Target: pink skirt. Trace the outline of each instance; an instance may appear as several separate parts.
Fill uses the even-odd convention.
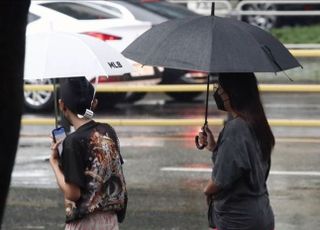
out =
[[[66,230],[119,230],[117,216],[116,214],[108,212],[97,212],[91,214],[84,218],[80,220],[72,222],[66,224],[65,229]]]

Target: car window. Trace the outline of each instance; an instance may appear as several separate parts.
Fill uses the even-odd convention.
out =
[[[164,1],[150,1],[132,0],[127,1],[129,2],[136,5],[140,7],[148,10],[157,14],[165,17],[169,19],[174,19],[183,18],[189,16],[193,16],[197,15],[196,13],[187,9],[186,7],[172,3]]]
[[[118,9],[115,7],[108,5],[102,4],[98,4],[96,5],[100,5],[99,6],[104,8],[110,12],[112,12],[117,15],[122,16],[122,12]]]
[[[28,24],[39,19],[40,17],[34,14],[29,12],[28,16],[28,20],[27,18],[28,21]]]
[[[143,21],[147,21],[152,23],[153,24],[157,24],[165,21],[169,19],[169,18],[160,15],[156,12],[153,12],[147,9],[143,8],[142,8],[138,5],[136,5],[130,1],[122,1],[117,0],[113,1],[110,1],[116,4],[120,4],[121,5],[130,11],[134,17],[138,20]],[[103,7],[107,6],[104,4],[102,5],[98,4]]]
[[[40,5],[42,5],[49,8],[57,11],[79,20],[86,20],[105,19],[116,18],[116,16],[112,15],[89,6],[84,5],[71,2],[53,2],[51,3],[44,3]]]

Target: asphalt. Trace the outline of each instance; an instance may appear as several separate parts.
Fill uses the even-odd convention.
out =
[[[141,230],[207,230],[206,211],[206,206],[202,191],[205,184],[210,175],[210,153],[194,149],[193,137],[145,137],[137,136],[128,138],[122,138],[122,152],[125,162],[124,167],[129,195],[129,200],[127,216],[125,222],[120,225],[120,229]],[[276,218],[276,229],[284,230],[317,229],[320,225],[320,178],[319,167],[320,163],[319,138],[284,138],[278,137],[276,147],[273,154],[273,162],[271,174],[268,183],[271,202]],[[14,174],[3,225],[3,230],[26,229],[63,229],[64,211],[61,194],[56,186],[49,164],[44,160],[47,153],[45,142],[40,141],[37,145],[28,138],[22,138],[19,149]],[[27,183],[21,183],[21,179],[30,181]],[[42,180],[46,180],[47,184],[42,184]],[[163,170],[169,167],[173,170]],[[182,168],[187,171],[178,171]],[[196,168],[200,171],[191,171]],[[41,171],[43,175],[37,173]]]
[[[201,192],[191,192],[186,189],[176,188],[167,188],[164,190],[151,187],[147,189],[141,188],[128,188],[129,196],[128,210],[124,224],[120,224],[120,229],[129,229],[133,230],[152,229],[158,230],[167,229],[177,230],[182,229],[206,229],[206,212],[203,198]],[[10,195],[2,229],[6,230],[15,229],[42,229],[55,230],[64,228],[64,210],[60,192],[56,189],[17,188],[11,188]],[[196,200],[203,200],[203,202],[194,202]]]

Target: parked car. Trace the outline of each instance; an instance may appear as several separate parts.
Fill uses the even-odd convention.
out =
[[[115,15],[124,18],[133,18],[137,20],[150,22],[153,26],[154,25],[161,23],[170,19],[175,19],[199,15],[189,10],[185,7],[177,4],[162,0],[154,0],[150,1],[140,0],[112,0],[110,1],[93,1],[92,3],[109,10],[109,12],[113,11]],[[162,79],[161,84],[200,84],[205,83],[207,78],[207,74],[202,72],[178,70],[165,68],[162,75]],[[168,95],[175,99],[179,101],[190,101],[202,93],[200,92],[176,93],[169,92]]]
[[[313,23],[319,23],[320,16],[298,16],[294,15],[290,16],[270,15],[244,15],[240,19],[251,24],[258,26],[263,29],[268,30],[272,29],[272,28],[290,25],[307,25]],[[295,3],[282,2],[280,1],[277,3],[265,1],[261,1],[261,3],[250,3],[250,1],[243,5],[242,4],[241,10],[256,11],[311,11],[320,10],[320,4],[315,2],[316,3],[306,3],[302,0]],[[192,11],[204,14],[209,15],[211,11],[211,2],[195,2],[191,1],[184,4]],[[232,10],[240,6],[237,4],[241,4],[242,0],[235,0],[229,2]],[[227,15],[228,13],[227,7],[221,3],[221,8],[225,10]]]
[[[137,20],[123,18],[104,10],[100,10],[84,1],[33,1],[29,9],[27,33],[54,31],[70,32],[81,33],[93,36],[106,42],[121,52],[125,48],[140,35],[151,27],[150,23]],[[99,84],[110,84],[151,85],[158,84],[161,80],[161,74],[157,68],[146,66],[142,67],[137,63],[131,61],[134,67],[134,71],[128,75],[120,76],[99,77]],[[35,111],[52,109],[53,103],[53,92],[25,92],[25,104],[26,108]],[[101,106],[111,106],[123,101],[126,97],[126,92],[122,93],[101,93],[97,94]],[[49,79],[44,81],[25,81],[26,84],[32,84],[37,83],[48,84],[53,81]]]
[[[276,27],[280,27],[286,25],[306,25],[319,22],[320,17],[310,16],[295,16],[297,15],[289,16],[267,15],[251,15],[247,16],[242,16],[242,20],[254,25],[256,25],[264,29],[269,30]],[[242,9],[244,10],[265,11],[309,11],[320,10],[320,4],[301,3],[289,4],[284,4],[261,3],[259,4],[245,4]]]

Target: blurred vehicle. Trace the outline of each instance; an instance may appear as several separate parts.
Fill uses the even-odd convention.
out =
[[[132,18],[130,19],[122,18],[105,10],[101,10],[85,1],[70,2],[72,1],[33,1],[29,9],[27,33],[33,33],[51,31],[57,31],[81,33],[95,37],[106,42],[120,52],[125,48],[140,35],[151,27],[150,23],[136,20]],[[151,85],[158,84],[161,80],[161,74],[157,68],[146,66],[142,68],[139,64],[132,62],[134,66],[134,71],[128,75],[118,76],[99,76],[99,84],[109,84]],[[25,92],[25,104],[26,108],[34,111],[45,110],[50,110],[53,106],[53,93],[45,91],[41,92]],[[112,106],[125,100],[127,93],[101,93],[97,94],[101,106]],[[38,80],[36,81],[25,81],[26,84],[47,84],[52,83],[52,79],[43,81]],[[92,78],[92,83],[96,80]]]
[[[230,10],[235,9],[239,7],[244,11],[309,11],[316,11],[320,10],[320,3],[312,2],[314,3],[306,2],[305,4],[303,0],[295,2],[289,3],[285,1],[278,1],[276,4],[275,2],[261,1],[261,3],[251,3],[249,1],[241,6],[238,4],[242,4],[243,0],[236,0],[227,2],[230,4],[230,8],[226,7],[226,5],[216,0],[216,8],[219,7],[219,2],[221,8],[225,10],[225,14],[231,14]],[[277,27],[285,26],[290,25],[308,25],[314,23],[319,23],[320,16],[301,16],[293,15],[289,16],[271,15],[241,15],[241,20],[260,27],[261,28],[267,30]],[[190,1],[185,4],[189,9],[200,14],[210,15],[211,10],[211,2],[200,2]]]
[[[275,27],[280,27],[286,25],[306,25],[319,22],[320,17],[308,16],[295,16],[297,15],[289,16],[267,15],[249,15],[244,17],[243,15],[242,20],[254,25],[258,26],[264,29],[269,30]],[[320,4],[301,3],[289,4],[284,4],[261,3],[259,4],[245,4],[242,8],[242,10],[259,11],[311,11],[320,10]]]
[[[137,20],[150,22],[153,26],[154,25],[161,23],[170,19],[175,19],[199,15],[183,6],[162,0],[110,0],[106,1],[92,1],[92,3],[101,7],[109,11],[122,18],[131,19],[133,18]],[[200,84],[205,83],[207,78],[207,74],[202,72],[177,70],[165,68],[162,74],[162,79],[161,84]],[[176,100],[181,101],[190,101],[202,93],[200,92],[177,93],[167,92],[168,95]]]

